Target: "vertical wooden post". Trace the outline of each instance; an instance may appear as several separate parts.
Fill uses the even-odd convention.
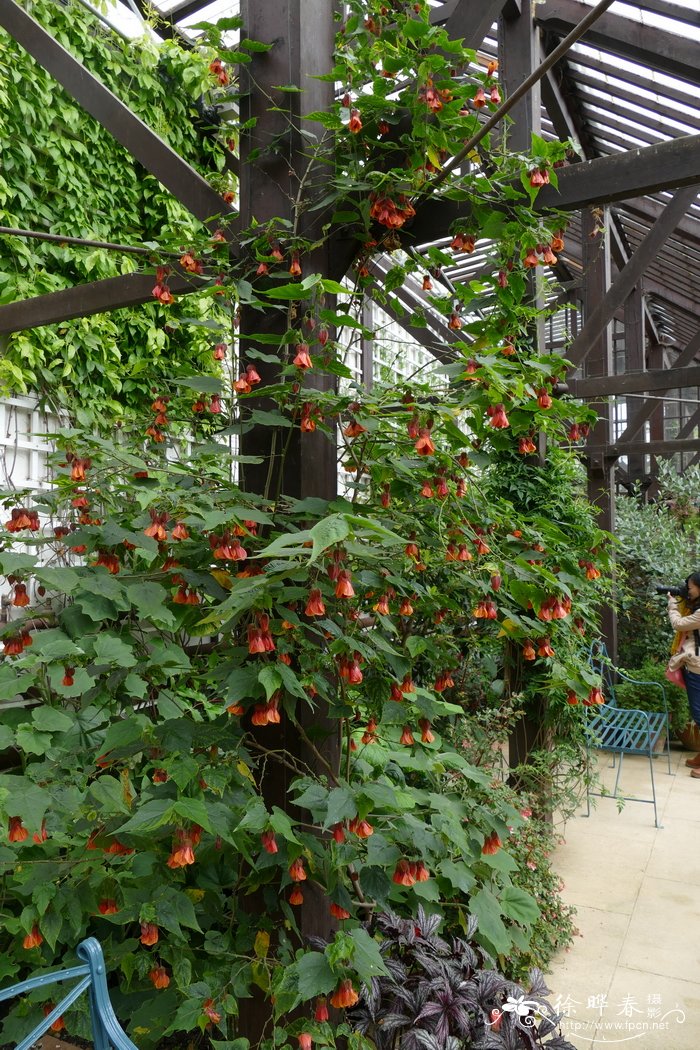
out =
[[[331,70],[335,31],[332,3],[327,0],[278,0],[274,3],[241,0],[242,35],[273,46],[268,52],[253,52],[251,62],[240,69],[245,88],[241,104],[242,122],[253,121],[241,137],[240,188],[241,229],[282,219],[276,234],[289,265],[291,236],[321,240],[322,213],[307,208],[323,195],[328,170],[313,155],[315,149],[326,152],[332,143],[320,141],[325,132],[320,124],[305,122],[305,113],[332,108],[334,84],[314,78]],[[334,498],[337,492],[336,440],[319,431],[302,434],[297,424],[294,429],[253,426],[242,438],[243,453],[263,458],[260,464],[244,465],[243,482],[245,489],[270,496]],[[320,704],[313,713],[303,702],[296,708],[301,731],[285,716],[280,726],[265,727],[265,748],[297,755],[305,766],[322,774],[316,755],[306,746],[304,735],[310,736],[324,760],[336,769],[339,764],[340,743],[337,723]],[[241,320],[241,360],[254,342],[254,332],[280,336],[280,356],[287,351],[282,339],[291,327],[308,336],[302,313],[308,308],[301,295],[299,304],[274,304],[264,312],[243,308]],[[310,880],[304,883],[304,901],[296,915],[303,941],[312,935],[331,938],[335,925],[320,889]],[[317,273],[339,279],[353,259],[341,246],[324,244],[299,258],[305,275]],[[254,1045],[272,1032],[270,1002],[258,993],[241,1004],[240,1033]],[[267,805],[289,810],[288,791],[294,775],[284,764],[268,762],[260,787]],[[333,390],[334,377],[313,370],[302,379],[311,402],[316,391]],[[278,381],[280,363],[255,361],[264,385]],[[250,912],[265,912],[262,892],[249,899]],[[270,407],[262,398],[255,408]],[[284,85],[299,89],[285,92]]]
[[[598,303],[603,299],[611,284],[611,265],[607,229],[609,218],[607,209],[585,209],[582,213],[583,272],[582,297],[583,301],[584,323]],[[598,509],[598,524],[603,529],[613,532],[615,517],[615,459],[603,453],[588,457],[588,497]],[[585,367],[587,376],[612,376],[614,368],[611,327],[608,323],[600,331],[587,357]],[[611,410],[609,405],[601,403],[594,406],[601,415],[591,432],[589,443],[604,447],[610,445],[612,438]],[[611,658],[615,661],[617,652],[617,619],[615,610],[606,604],[601,611],[601,632]]]
[[[534,22],[530,5],[524,4],[521,12],[514,6],[507,7],[499,20],[499,73],[505,96],[510,95],[530,74],[538,64],[541,46],[539,32]],[[545,719],[546,697],[540,697],[514,728],[509,739],[509,764],[512,769],[527,762],[534,751],[548,746],[542,735]],[[541,105],[539,82],[510,112],[512,122],[504,133],[508,148],[512,150],[530,150],[532,133],[540,134],[541,128]],[[507,645],[505,655],[505,676],[509,692],[520,691],[525,671],[520,647]],[[540,317],[532,324],[531,339],[540,353],[544,347],[544,318]],[[528,296],[535,305],[543,306],[538,277],[530,275],[528,279]],[[551,804],[546,796],[538,802],[538,817],[552,820]],[[543,464],[546,454],[544,435],[540,434],[538,442],[538,467]]]
[[[638,372],[646,369],[645,334],[645,305],[641,286],[637,285],[626,301],[624,307],[625,372]],[[641,482],[645,474],[645,455],[635,454],[628,456],[628,477],[630,482]],[[627,420],[631,419],[640,406],[640,399],[626,398]]]

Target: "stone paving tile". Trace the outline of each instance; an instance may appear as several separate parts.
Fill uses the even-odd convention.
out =
[[[700,1045],[700,984],[691,979],[700,975],[700,795],[700,780],[691,779],[683,763],[690,753],[675,750],[671,757],[673,776],[667,774],[665,761],[657,759],[654,766],[661,829],[654,828],[653,806],[629,801],[619,814],[614,799],[601,798],[589,819],[579,813],[563,827],[564,841],[553,856],[553,864],[564,880],[563,899],[577,908],[577,924],[581,932],[569,951],[556,955],[546,981],[553,990],[552,1000],[568,1012],[563,1031],[579,1050],[598,1050],[611,1046],[632,1046],[644,1050],[693,1050]],[[648,761],[642,756],[627,756],[623,769],[623,790],[630,795],[648,795],[650,785]],[[603,755],[599,760],[603,782],[612,788],[615,776]]]

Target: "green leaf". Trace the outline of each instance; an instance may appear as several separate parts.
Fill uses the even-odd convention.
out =
[[[201,799],[185,798],[181,798],[173,805],[173,811],[178,815],[186,820],[199,825],[205,830],[211,832],[212,828],[207,810],[204,803]]]
[[[28,725],[24,724],[17,729],[16,736],[16,742],[19,749],[29,754],[44,755],[51,746],[52,742],[52,734],[37,732]]]
[[[534,897],[524,890],[516,886],[505,886],[500,895],[500,903],[503,914],[524,925],[529,926],[536,922],[540,915],[540,910]]]
[[[303,283],[290,283],[265,290],[264,294],[270,298],[288,300],[300,300],[306,297],[306,292],[322,280],[319,274],[309,276]]]
[[[48,706],[41,706],[36,708],[32,709],[32,721],[37,729],[44,732],[66,732],[74,725],[74,719],[64,712]]]
[[[491,891],[483,887],[474,895],[470,898],[469,909],[478,920],[477,940],[482,941],[497,954],[506,954],[510,949],[511,941],[501,917],[501,911],[498,900]]]
[[[102,632],[95,638],[93,647],[95,660],[99,663],[115,664],[121,667],[132,667],[137,663],[132,647],[124,642],[116,635],[111,632]]]
[[[68,657],[83,655],[83,650],[76,645],[71,639],[58,628],[35,632],[32,652],[40,657],[42,661],[64,660]]]
[[[66,567],[61,567],[57,568],[37,568],[34,573],[37,580],[51,590],[57,591],[63,594],[71,594],[80,583],[80,577],[74,570]]]
[[[380,953],[378,944],[363,927],[359,927],[350,931],[349,935],[354,943],[355,947],[353,962],[360,978],[364,983],[369,984],[370,978],[382,975],[388,976],[389,972]]]
[[[63,917],[52,910],[45,913],[41,922],[41,931],[47,943],[52,950],[56,949],[56,945],[63,926]]]
[[[313,951],[305,954],[297,964],[299,994],[304,1001],[311,999],[319,995],[326,995],[332,991],[336,985],[338,979],[331,969],[325,954]]]
[[[173,612],[165,604],[170,598],[169,592],[159,584],[152,582],[143,582],[126,587],[126,593],[131,603],[138,612],[140,619],[146,619],[161,627],[172,627],[176,622]]]
[[[102,775],[91,784],[89,793],[108,815],[121,814],[128,816],[131,812],[125,801],[121,780],[111,775]]]
[[[296,835],[290,819],[286,813],[277,807],[273,807],[269,820],[270,828],[287,841],[299,845],[300,842]]]
[[[220,394],[222,390],[222,385],[221,380],[210,376],[193,376],[173,380],[175,385],[182,386],[200,393],[215,394]]]
[[[258,674],[258,679],[263,686],[265,690],[267,700],[269,701],[273,695],[282,685],[282,678],[276,666],[268,664],[261,669]]]
[[[318,522],[310,531],[310,536],[313,541],[313,546],[310,561],[314,562],[320,555],[324,551],[331,546],[344,540],[349,534],[349,527],[347,519],[344,515],[335,514]]]
[[[0,571],[2,575],[8,575],[15,574],[20,576],[25,575],[35,567],[36,563],[36,556],[27,554],[2,551],[0,554]]]
[[[146,835],[165,825],[173,824],[173,805],[172,800],[164,799],[145,802],[130,819],[116,829],[116,833],[135,833]]]
[[[355,799],[352,793],[348,788],[342,787],[338,787],[333,789],[328,796],[327,812],[324,822],[324,828],[327,828],[346,819],[354,818],[357,814],[357,807]]]
[[[474,877],[469,870],[466,864],[458,864],[448,860],[441,862],[438,869],[440,875],[448,879],[452,886],[466,894],[470,893],[476,882]]]
[[[142,745],[145,735],[150,726],[149,720],[142,714],[131,714],[129,717],[116,722],[109,726],[102,743],[101,754],[107,754],[114,750],[132,748],[136,744]]]

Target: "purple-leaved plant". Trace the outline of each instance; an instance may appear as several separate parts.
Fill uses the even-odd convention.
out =
[[[560,1018],[545,997],[549,993],[540,970],[532,970],[527,990],[507,979],[493,967],[493,960],[474,940],[478,922],[470,917],[466,937],[445,939],[439,936],[440,916],[426,914],[420,906],[416,918],[404,919],[388,911],[378,915],[373,924],[389,975],[375,978],[362,988],[359,1004],[347,1013],[348,1023],[371,1039],[379,1050],[555,1050],[576,1050],[572,1043],[562,1036],[558,1026]]]

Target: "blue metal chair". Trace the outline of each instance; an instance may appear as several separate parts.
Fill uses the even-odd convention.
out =
[[[615,755],[619,756],[614,787],[611,797],[654,804],[655,827],[659,828],[653,761],[657,757],[666,755],[669,775],[671,776],[669,719],[665,688],[662,683],[636,680],[612,665],[604,642],[594,641],[589,652],[589,665],[601,676],[606,703],[601,706],[587,709],[587,749],[592,747],[612,753],[615,766]],[[652,798],[619,795],[619,784],[625,754],[647,755],[649,762]],[[621,708],[617,706],[615,695],[615,677],[659,691],[659,711],[646,711]],[[590,780],[587,784],[587,817],[591,814],[590,796],[609,797],[608,793],[591,791]],[[656,753],[655,748],[663,738],[664,750]]]
[[[37,1026],[20,1042],[16,1044],[15,1050],[29,1050],[37,1040],[48,1031],[50,1027],[84,992],[88,992],[94,1050],[137,1050],[136,1046],[127,1036],[121,1027],[112,1007],[107,986],[105,965],[101,945],[95,938],[91,937],[82,941],[75,951],[84,964],[32,978],[0,991],[0,1002],[52,984],[78,978],[78,982]]]

